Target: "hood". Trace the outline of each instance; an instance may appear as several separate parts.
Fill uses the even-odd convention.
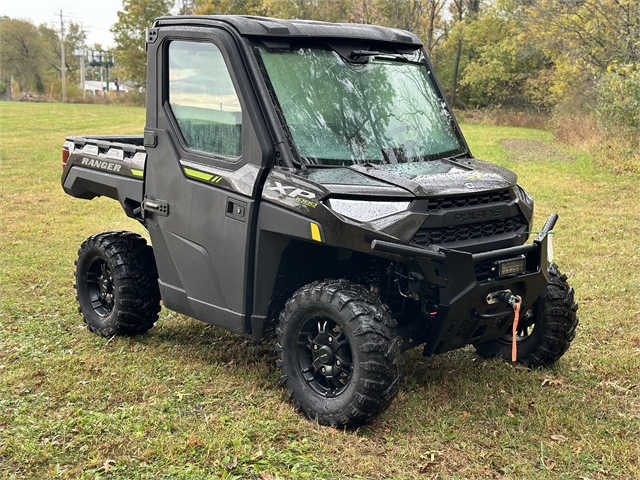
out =
[[[460,160],[438,160],[423,162],[369,166],[356,165],[349,168],[365,176],[397,186],[408,190],[418,197],[428,196],[455,195],[460,195],[476,191],[491,191],[510,188],[517,184],[517,175],[503,167],[476,159],[462,159]]]
[[[447,195],[463,195],[471,192],[492,191],[510,188],[517,184],[517,175],[505,168],[476,159],[462,159],[460,160],[436,160],[425,162],[377,165],[353,165],[349,167],[314,170],[308,175],[308,179],[322,185],[333,193],[351,194],[429,197]]]

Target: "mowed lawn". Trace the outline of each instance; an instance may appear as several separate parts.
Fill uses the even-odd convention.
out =
[[[591,166],[588,156],[553,150],[549,132],[501,127],[462,125],[474,155],[506,166],[518,172],[521,184],[536,198],[536,229],[553,210],[560,214],[554,237],[556,260],[576,290],[581,324],[571,349],[553,368],[532,371],[477,357],[472,347],[425,359],[417,348],[407,354],[404,380],[393,406],[371,424],[351,432],[318,426],[294,411],[279,383],[271,341],[252,342],[163,309],[159,323],[145,336],[104,339],[90,334],[83,325],[73,295],[73,262],[81,241],[93,233],[116,229],[144,231],[111,199],[77,200],[64,194],[60,185],[60,149],[66,135],[142,133],[145,109],[96,105],[4,103],[0,103],[0,478],[86,478],[265,478],[640,478],[640,177],[615,177]]]

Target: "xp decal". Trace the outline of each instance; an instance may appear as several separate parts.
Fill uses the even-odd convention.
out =
[[[275,186],[267,188],[270,190],[279,192],[281,195],[290,197],[295,198],[300,197],[308,199],[313,199],[317,196],[312,192],[307,191],[290,185],[283,185],[281,182],[275,181]],[[291,189],[291,191],[287,190]],[[317,204],[314,205],[317,206]]]

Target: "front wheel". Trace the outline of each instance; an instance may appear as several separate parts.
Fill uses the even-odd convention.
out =
[[[543,292],[534,303],[531,309],[520,316],[516,340],[517,346],[517,362],[528,367],[534,367],[551,364],[558,360],[568,349],[575,336],[578,319],[576,313],[578,306],[574,299],[574,290],[568,285],[566,275],[561,274],[555,264],[551,264],[548,271],[549,275],[549,283]],[[502,337],[476,345],[477,354],[486,358],[502,358],[511,362],[512,334],[507,334]]]
[[[357,426],[367,423],[389,407],[398,392],[399,368],[401,340],[392,332],[396,322],[391,319],[388,310],[375,295],[363,287],[344,280],[326,280],[314,282],[299,289],[288,301],[280,317],[276,350],[279,357],[278,364],[282,372],[282,379],[296,407],[319,424],[337,426]]]
[[[81,246],[76,262],[75,279],[76,297],[79,304],[79,309],[89,330],[102,337],[110,337],[114,335],[131,335],[145,332],[151,328],[157,320],[160,309],[160,298],[157,269],[152,249],[141,236],[131,232],[118,231],[98,234],[88,238]]]

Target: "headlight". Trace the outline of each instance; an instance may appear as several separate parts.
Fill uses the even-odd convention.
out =
[[[406,201],[395,202],[377,201],[347,200],[343,199],[328,199],[328,207],[335,212],[346,217],[362,222],[367,222],[388,216],[408,209],[410,202]]]

